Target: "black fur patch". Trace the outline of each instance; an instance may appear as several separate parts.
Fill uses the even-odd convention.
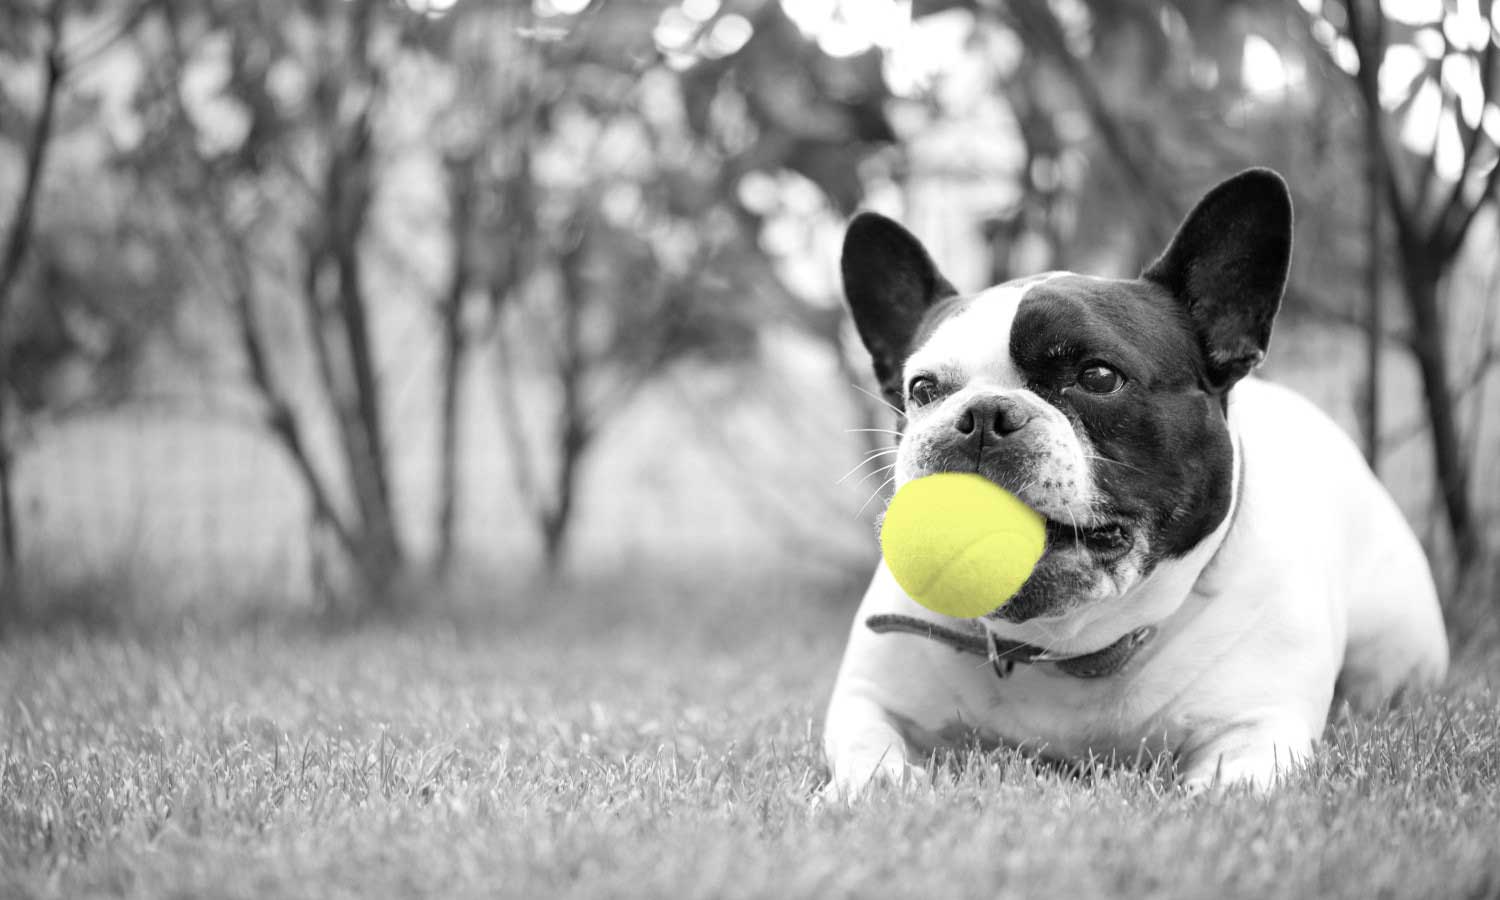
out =
[[[1099,459],[1089,460],[1107,517],[1141,531],[1149,540],[1148,569],[1162,558],[1180,557],[1198,544],[1223,521],[1231,502],[1233,454],[1220,396],[1205,385],[1205,364],[1194,326],[1180,303],[1161,286],[1145,280],[1108,280],[1065,275],[1032,287],[1019,306],[1010,337],[1010,355],[1032,391],[1060,410],[1087,439]],[[1074,384],[1079,371],[1098,360],[1125,375],[1124,387],[1113,395],[1090,394]]]
[[[1167,250],[1141,276],[1163,286],[1179,300],[1194,323],[1211,385],[1223,392],[1264,360],[1287,278],[1292,249],[1293,217],[1290,193],[1281,177],[1269,169],[1249,169],[1227,180],[1208,192],[1183,221]]]

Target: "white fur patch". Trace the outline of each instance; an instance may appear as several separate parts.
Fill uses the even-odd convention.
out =
[[[1027,504],[1055,521],[1084,525],[1093,524],[1096,490],[1088,457],[1092,455],[1065,415],[1026,387],[1026,380],[1010,355],[1010,337],[1017,311],[1029,290],[1039,283],[1072,273],[1054,272],[987,289],[950,313],[905,363],[904,378],[908,380],[920,373],[931,373],[953,391],[923,408],[907,403],[907,427],[896,462],[897,487],[936,470],[932,461],[952,439],[952,423],[973,400],[988,395],[1007,395],[1031,407],[1035,421],[1031,441],[1035,470],[1026,484],[1012,487]]]
[[[1009,354],[1010,336],[1019,305],[1031,288],[1052,278],[1070,274],[1065,272],[1052,273],[992,287],[980,293],[949,315],[907,361],[905,368],[906,378],[923,371],[957,371],[963,375],[966,386],[1016,389],[1025,388],[1025,381]]]

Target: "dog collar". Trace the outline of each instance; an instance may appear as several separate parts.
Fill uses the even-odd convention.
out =
[[[897,614],[877,614],[866,618],[866,626],[876,633],[904,632],[936,640],[958,651],[988,658],[997,676],[1002,679],[1010,675],[1016,664],[1054,663],[1063,673],[1079,678],[1096,678],[1109,676],[1121,670],[1156,632],[1155,626],[1146,626],[1136,629],[1109,646],[1091,653],[1070,656],[1056,654],[1038,646],[999,638],[981,625],[973,630],[963,631],[915,617]]]

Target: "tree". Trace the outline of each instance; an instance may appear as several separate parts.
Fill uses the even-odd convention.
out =
[[[330,529],[374,606],[389,609],[399,600],[407,562],[392,487],[382,388],[377,373],[365,259],[380,159],[376,121],[388,96],[388,69],[421,18],[372,0],[341,4],[184,4],[163,0],[155,5],[160,31],[145,39],[142,58],[157,59],[142,100],[149,131],[129,161],[143,177],[160,188],[214,289],[227,301],[250,387],[259,397],[264,425],[282,446],[307,490],[315,527]],[[207,109],[194,110],[182,91],[195,65],[224,65],[226,79]],[[317,458],[312,435],[327,423],[338,459],[330,473]],[[289,71],[304,88],[291,97],[272,95],[270,72]],[[313,373],[300,381],[290,374],[302,371],[299,351],[311,353]],[[267,339],[271,319],[295,341]],[[312,388],[310,402],[297,400],[298,387]],[[272,300],[273,295],[295,298],[291,309]],[[203,47],[219,55],[202,60]]]
[[[149,327],[161,324],[153,299],[171,278],[159,265],[159,248],[142,247],[132,236],[128,210],[119,215],[102,201],[120,192],[105,173],[88,173],[83,183],[52,187],[53,194],[67,203],[40,214],[58,140],[70,131],[87,128],[87,121],[65,121],[64,103],[87,111],[91,98],[69,88],[71,79],[134,27],[144,8],[134,4],[100,14],[90,3],[53,0],[35,5],[7,6],[0,14],[0,58],[11,56],[20,65],[37,67],[39,87],[35,98],[14,96],[0,86],[0,138],[19,144],[20,170],[15,198],[0,218],[0,570],[0,612],[12,601],[19,562],[20,524],[15,511],[14,480],[21,435],[33,415],[55,414],[122,394]],[[56,385],[60,372],[81,370],[88,398]]]
[[[760,4],[746,16],[723,9],[695,20],[669,2],[593,4],[578,14],[525,22],[528,33],[553,29],[554,40],[511,48],[509,71],[531,99],[507,123],[500,205],[540,252],[520,251],[515,230],[500,242],[504,276],[490,282],[501,414],[524,511],[536,527],[547,568],[561,566],[587,463],[604,432],[642,390],[676,363],[696,357],[727,365],[753,352],[756,332],[768,319],[789,320],[825,338],[836,354],[841,317],[807,303],[782,282],[758,245],[761,220],[740,201],[740,178],[753,171],[796,170],[820,185],[837,209],[852,210],[862,193],[856,163],[892,137],[879,102],[885,96],[873,55],[846,62],[826,57],[794,28],[776,3]],[[652,25],[674,21],[680,26],[672,37]],[[543,383],[525,382],[526,371],[545,373]]]
[[[518,6],[491,7],[474,3],[455,7],[430,36],[429,51],[458,74],[450,99],[436,118],[447,204],[449,267],[445,288],[436,305],[442,335],[435,541],[432,566],[441,577],[449,574],[455,558],[460,489],[461,416],[468,364],[474,350],[492,342],[510,297],[531,271],[537,224],[530,158],[545,75],[543,53],[522,35],[535,25],[535,14]],[[475,297],[489,302],[483,326],[475,327]]]
[[[63,35],[66,7],[65,0],[53,0],[45,14],[45,49],[40,55],[43,72],[41,96],[24,153],[22,186],[6,226],[4,250],[0,258],[0,320],[4,319],[31,242],[38,195],[52,140],[58,96],[68,67],[63,48]],[[0,565],[4,566],[7,582],[11,578],[17,562],[17,544],[12,472],[13,454],[9,432],[9,396],[0,388],[0,530]],[[9,355],[0,355],[0,386],[8,381]],[[0,599],[8,598],[12,589],[0,586]]]
[[[1471,463],[1461,450],[1454,383],[1472,387],[1500,354],[1482,351],[1479,370],[1455,378],[1439,292],[1477,216],[1496,195],[1496,41],[1491,2],[1425,25],[1393,24],[1373,0],[1327,4],[1306,19],[1254,4],[1087,4],[1063,22],[1055,5],[1039,0],[1010,3],[946,2],[923,4],[918,12],[967,6],[982,20],[1020,35],[1028,58],[1013,81],[1000,85],[1014,109],[1027,109],[1027,88],[1039,67],[1046,67],[1071,88],[1072,110],[1052,105],[1054,115],[1080,111],[1090,126],[1090,143],[1072,146],[1089,154],[1088,172],[1110,176],[1071,186],[1081,222],[1115,221],[1097,210],[1123,184],[1137,202],[1130,212],[1149,253],[1175,219],[1181,175],[1167,176],[1164,159],[1182,170],[1194,154],[1218,170],[1254,161],[1279,161],[1300,188],[1299,206],[1320,211],[1309,223],[1317,231],[1316,268],[1301,264],[1286,297],[1289,313],[1312,313],[1359,327],[1365,334],[1367,382],[1360,409],[1366,449],[1373,462],[1378,457],[1381,345],[1387,338],[1380,300],[1382,219],[1390,223],[1397,272],[1412,323],[1408,346],[1418,364],[1437,480],[1449,531],[1461,565],[1477,559],[1481,541],[1471,496]],[[1295,96],[1251,104],[1249,86],[1239,80],[1241,55],[1250,34],[1271,35],[1282,58],[1316,71],[1325,53],[1350,77],[1366,121],[1350,134],[1338,131],[1340,92],[1309,77],[1298,84]],[[1401,45],[1420,58],[1416,45],[1435,47],[1395,101],[1384,98],[1378,72],[1391,47]],[[1440,138],[1414,150],[1394,138],[1419,95],[1434,96]],[[1354,253],[1329,242],[1329,234],[1357,232],[1371,245]],[[1363,177],[1338,163],[1357,147],[1369,153]],[[1359,196],[1371,178],[1377,179],[1379,206],[1343,202]],[[1298,174],[1300,148],[1311,150],[1314,170]],[[1054,235],[1053,241],[1098,242],[1076,232]],[[1193,78],[1188,67],[1202,62],[1212,77]],[[1344,310],[1325,302],[1330,297],[1349,297]],[[1443,151],[1457,160],[1450,166],[1438,164]],[[1285,140],[1292,128],[1308,139]],[[1363,288],[1356,302],[1349,287]],[[1305,226],[1298,244],[1308,246]]]
[[[1390,48],[1392,24],[1376,3],[1344,0],[1342,33],[1355,55],[1351,76],[1365,117],[1373,177],[1377,178],[1394,234],[1397,266],[1413,331],[1408,345],[1419,366],[1434,463],[1448,528],[1462,569],[1477,561],[1483,540],[1471,499],[1472,461],[1462,452],[1448,336],[1441,301],[1441,285],[1462,249],[1477,215],[1500,194],[1500,138],[1486,118],[1500,112],[1497,50],[1500,40],[1491,24],[1492,3],[1480,4],[1476,22],[1452,11],[1429,32],[1441,42],[1441,52],[1415,76],[1398,104],[1388,108],[1382,97],[1380,70]],[[1420,91],[1436,91],[1440,97],[1436,134],[1429,147],[1415,150],[1393,137]],[[1458,135],[1456,170],[1441,175],[1439,161],[1447,132]],[[1474,77],[1466,86],[1447,73],[1470,68]],[[1336,7],[1324,6],[1323,16],[1337,15]],[[1455,44],[1454,35],[1468,35],[1465,44]]]

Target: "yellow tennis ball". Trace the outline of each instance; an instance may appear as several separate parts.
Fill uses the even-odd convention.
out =
[[[999,608],[1019,591],[1042,556],[1045,543],[1044,518],[1010,493],[979,474],[941,473],[912,480],[898,490],[887,508],[880,536],[885,562],[900,586],[911,598],[932,611],[955,618],[977,618]]]

